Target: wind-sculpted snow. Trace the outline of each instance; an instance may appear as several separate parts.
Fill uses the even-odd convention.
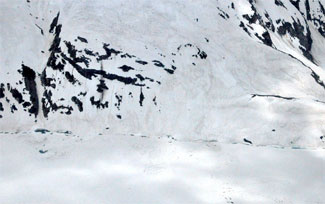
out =
[[[279,144],[285,146],[323,146],[324,127],[325,75],[323,68],[325,64],[325,10],[323,1],[299,0],[241,0],[175,1],[165,0],[156,2],[141,0],[137,1],[123,0],[104,1],[100,0],[75,2],[71,1],[3,1],[0,10],[0,48],[1,56],[0,65],[0,128],[7,131],[19,131],[42,128],[54,131],[73,131],[82,134],[88,131],[101,132],[107,128],[113,133],[139,133],[147,135],[172,135],[176,137],[196,139],[203,137],[218,141],[241,142],[257,145]]]

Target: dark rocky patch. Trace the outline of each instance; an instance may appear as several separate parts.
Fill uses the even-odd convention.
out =
[[[91,105],[96,106],[97,109],[103,108],[102,109],[108,108],[109,103],[108,102],[107,100],[105,103],[101,103],[101,100],[95,100],[94,96],[93,95],[90,99],[91,103]]]
[[[245,138],[244,137],[243,141],[249,144],[253,144],[251,141]]]
[[[243,15],[243,19],[244,17],[248,22],[250,24],[255,24],[258,20],[260,17],[257,13],[258,12],[254,12],[254,14],[250,16],[247,14]]]
[[[255,36],[261,40],[265,45],[272,47],[273,43],[271,39],[270,35],[268,31],[265,31],[262,35],[262,37],[258,36],[260,35],[255,34]]]
[[[53,20],[52,23],[51,23],[49,32],[52,33],[53,33],[54,28],[57,26],[60,13],[59,11],[57,15]]]
[[[136,85],[136,83],[137,79],[135,78],[119,76],[119,75],[107,73],[103,70],[89,69],[85,69],[83,68],[79,65],[72,59],[68,58],[65,54],[61,53],[61,54],[65,60],[66,59],[78,72],[80,74],[84,77],[91,80],[91,79],[97,75],[99,75],[107,79],[112,80],[116,80],[121,82],[127,85],[129,84]]]
[[[142,91],[142,87],[140,90],[140,97],[139,102],[140,106],[143,106],[143,102],[145,98],[143,92]]]
[[[94,52],[88,49],[84,49],[85,54],[91,56],[95,56],[93,57],[97,56]]]
[[[290,97],[285,97],[277,95],[266,95],[256,94],[252,94],[252,98],[257,97],[271,97],[283,99],[288,100],[294,100],[298,98]]]
[[[80,86],[81,83],[71,74],[67,71],[65,71],[65,76],[68,81],[73,84],[76,84],[78,82]]]
[[[325,11],[323,4],[319,1],[318,0],[319,8],[317,8],[317,10],[319,12],[319,16],[311,15],[310,11],[310,7],[309,2],[310,1],[306,0],[305,3],[306,12],[307,20],[313,23],[315,27],[322,36],[325,37],[325,21],[322,19],[324,19]],[[302,13],[301,10],[300,12]]]
[[[325,90],[325,85],[323,81],[320,79],[319,75],[317,75],[313,70],[311,74],[311,75],[314,79],[316,82],[317,83],[323,87]]]
[[[250,36],[252,35],[250,33],[243,22],[241,21],[239,26]]]
[[[84,43],[88,43],[87,39],[79,36],[78,35],[77,39]]]
[[[199,48],[198,56],[199,55],[201,59],[206,59],[207,58],[207,54],[203,51],[202,52]]]
[[[14,97],[19,104],[20,104],[24,102],[22,94],[16,89],[15,88],[11,88],[10,91],[11,95],[12,93],[13,99]]]
[[[305,0],[305,4],[307,17],[307,20],[311,20],[310,9],[309,0]]]
[[[18,102],[23,105],[23,110],[35,115],[37,118],[40,107],[45,118],[49,118],[49,112],[58,112],[69,115],[73,110],[72,106],[76,105],[81,113],[83,110],[83,104],[77,96],[72,96],[70,101],[58,95],[54,97],[53,94],[60,94],[55,91],[66,87],[62,83],[65,77],[72,85],[82,85],[78,80],[80,76],[90,80],[99,80],[97,87],[97,91],[102,93],[109,88],[105,85],[105,80],[115,80],[127,85],[140,86],[141,90],[139,102],[142,107],[144,98],[145,99],[142,88],[151,89],[145,82],[156,82],[160,85],[160,81],[147,77],[141,73],[134,76],[128,77],[106,72],[103,68],[99,69],[88,69],[89,65],[92,60],[99,62],[103,60],[109,60],[116,56],[123,58],[134,58],[135,62],[142,65],[147,65],[148,61],[144,61],[133,55],[111,48],[109,44],[103,43],[104,54],[99,54],[98,52],[87,49],[78,50],[74,44],[61,38],[62,24],[59,24],[60,11],[59,11],[52,21],[48,32],[53,34],[53,39],[48,50],[49,56],[46,63],[46,67],[38,74],[32,69],[22,63],[22,70],[18,72],[23,75],[23,80],[18,83],[22,86],[25,81],[25,87],[22,93],[8,85],[8,90]],[[109,101],[103,102],[103,96],[98,100],[93,96],[89,98],[92,105],[98,108],[108,108]],[[165,68],[164,64],[157,60],[152,60],[153,64],[158,67],[162,67],[168,74],[173,74],[176,69],[172,64],[170,68]],[[115,94],[117,101],[116,105],[119,110],[122,102],[122,95]],[[37,75],[40,79],[43,93],[37,93]],[[117,67],[126,72],[136,69],[128,65]],[[0,84],[0,98],[5,98],[5,88],[4,84]],[[79,36],[74,41],[80,41],[88,44],[88,40]],[[74,74],[66,70],[66,66],[73,66]],[[28,92],[31,98],[24,101],[23,97]],[[15,104],[11,104],[11,112],[17,111]],[[79,92],[78,97],[86,96],[87,92]],[[197,55],[201,58],[206,58],[204,52]],[[164,54],[158,53],[161,57],[166,57]],[[63,50],[61,42],[63,42],[64,49]],[[193,45],[186,44],[185,47]],[[57,73],[62,75],[56,76]],[[53,75],[52,69],[55,71]],[[41,30],[43,35],[44,30]],[[9,99],[6,98],[9,104]],[[36,24],[39,29],[41,28]]]
[[[160,67],[165,67],[164,64],[157,60],[153,60],[152,62],[153,62],[155,66]]]
[[[136,57],[136,56],[128,54],[129,53],[124,53],[126,54],[123,54],[119,57],[124,58],[132,58]]]
[[[29,110],[29,113],[34,114],[36,118],[37,117],[39,110],[39,102],[37,90],[37,85],[35,80],[36,78],[36,74],[34,70],[29,67],[22,64],[22,76],[23,76],[26,89],[29,93],[30,97],[30,101],[32,105]]]
[[[12,104],[10,108],[11,109],[11,113],[13,113],[18,110],[16,106],[13,104]]]
[[[58,56],[56,55],[60,53],[61,53],[60,43],[61,41],[60,35],[62,26],[61,24],[57,25],[58,18],[59,16],[59,12],[57,16],[52,22],[50,31],[52,34],[54,27],[55,29],[54,39],[49,50],[50,52],[50,57],[49,57],[47,62],[47,66],[52,68],[53,70],[57,70],[62,71],[65,65],[60,62],[57,63]],[[53,28],[52,26],[53,23]]]
[[[300,5],[299,7],[300,1],[301,0],[290,0],[291,4],[295,6],[298,11],[300,11]]]
[[[108,58],[112,56],[112,54],[117,55],[123,52],[116,50],[112,48],[109,48],[109,44],[104,43],[103,45],[103,49],[104,49],[106,53],[107,54],[98,56],[97,61],[100,61],[110,59]]]
[[[44,154],[48,152],[48,150],[39,150],[39,153]]]
[[[219,15],[226,20],[227,19],[229,19],[229,15],[221,9],[218,7],[216,8],[220,11]]]
[[[294,20],[293,24],[292,24],[288,22],[283,22],[281,26],[279,26],[277,32],[282,36],[288,33],[290,36],[298,38],[299,42],[301,46],[299,47],[305,57],[311,61],[314,62],[313,56],[312,56],[310,52],[312,47],[312,40],[310,31],[308,26],[307,24],[306,31],[308,33],[304,34],[305,27],[302,25],[301,24],[299,20],[297,21]]]
[[[123,72],[127,72],[131,70],[134,70],[134,68],[126,65],[124,65],[120,67],[117,67],[123,71]]]
[[[91,60],[83,55],[79,57],[77,57],[77,50],[76,50],[74,45],[71,44],[71,42],[65,41],[64,42],[68,49],[68,52],[70,56],[74,62],[75,63],[83,63],[87,66],[85,67],[89,67],[89,63]]]
[[[52,101],[52,94],[51,90],[45,90],[43,94],[42,101],[42,108],[44,117],[47,118],[50,111],[57,112],[55,111],[62,110],[67,110],[64,112],[62,111],[59,113],[63,114],[70,115],[73,110],[74,109],[70,106],[57,105],[57,104]]]
[[[170,69],[165,69],[167,68],[163,69],[168,73],[170,74],[174,74],[174,70]]]
[[[4,95],[5,90],[5,86],[2,82],[0,85],[0,99],[5,97],[5,93]]]
[[[139,78],[140,81],[144,81],[146,79],[140,74],[136,74],[136,77]]]
[[[100,80],[100,84],[97,85],[97,92],[103,93],[105,91],[103,90],[108,90],[108,87],[106,85],[104,80]]]
[[[44,134],[50,132],[49,130],[41,128],[39,128],[35,130],[33,131],[35,132]]]
[[[42,86],[47,87],[52,87],[54,89],[56,88],[56,84],[51,82],[55,82],[55,79],[51,78],[48,78],[46,73],[46,69],[44,69],[42,73],[40,78]]]
[[[275,0],[275,4],[278,6],[285,7],[283,8],[287,9],[284,5],[282,1],[280,0]]]
[[[148,62],[140,60],[136,60],[135,62],[141,64],[141,65],[145,65],[149,63]]]
[[[71,99],[77,106],[79,111],[82,112],[83,110],[83,103],[75,96],[74,95]]]
[[[80,96],[86,96],[87,94],[87,92],[81,92],[77,95]]]
[[[118,110],[120,110],[120,106],[122,102],[123,97],[124,96],[115,94],[115,98],[117,99],[117,103],[115,103],[115,107],[116,106]]]
[[[24,102],[23,102],[22,106],[25,108],[31,106],[32,104],[30,102],[26,101]]]

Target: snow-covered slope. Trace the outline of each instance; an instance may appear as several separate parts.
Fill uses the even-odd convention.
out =
[[[143,0],[107,0],[75,1],[1,0],[0,13],[0,127],[2,131],[18,132],[43,128],[53,131],[71,131],[77,134],[88,132],[107,134],[139,134],[153,136],[171,135],[178,139],[218,140],[224,142],[237,142],[250,141],[254,144],[309,147],[324,147],[325,121],[324,49],[325,41],[324,0],[269,0],[210,0],[200,1],[182,0],[178,1],[166,0],[155,1]]]
[[[0,203],[124,203],[324,203],[325,199],[325,150],[325,0],[106,0],[0,0]]]

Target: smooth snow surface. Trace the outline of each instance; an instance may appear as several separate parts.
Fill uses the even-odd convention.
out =
[[[325,187],[325,152],[320,150],[309,150],[285,148],[248,146],[241,144],[222,144],[211,141],[176,141],[171,138],[152,138],[141,136],[121,135],[89,136],[83,135],[83,138],[61,134],[34,134],[26,133],[17,135],[1,135],[0,146],[0,176],[0,203],[31,203],[35,204],[42,203],[56,204],[65,203],[232,203],[324,203],[325,199],[324,191]],[[42,155],[38,150],[48,151]]]

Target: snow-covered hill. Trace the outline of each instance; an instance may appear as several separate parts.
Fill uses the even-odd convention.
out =
[[[89,131],[100,133],[136,133],[148,135],[172,135],[177,138],[205,139],[232,142],[242,142],[244,138],[261,145],[306,146],[323,147],[325,98],[324,71],[324,2],[316,0],[280,1],[229,0],[181,1],[160,0],[155,2],[143,0],[89,1],[14,1],[1,0],[0,25],[1,78],[0,101],[0,128],[4,131],[19,131],[45,128],[55,131],[69,130],[78,133]]]
[[[0,0],[0,203],[227,203],[324,203],[325,171],[325,0],[113,0]]]

